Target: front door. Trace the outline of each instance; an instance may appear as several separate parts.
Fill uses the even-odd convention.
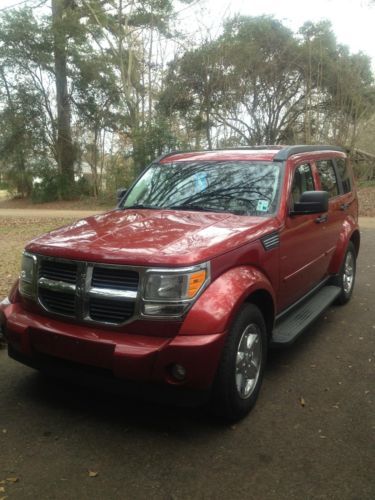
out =
[[[305,294],[321,281],[324,277],[328,268],[329,260],[327,253],[325,233],[327,229],[325,214],[291,215],[287,214],[284,227],[280,235],[280,282],[278,302],[280,311],[286,308]],[[292,208],[294,203],[298,201],[303,192],[316,189],[311,163],[304,163],[296,166],[289,195],[289,207]]]

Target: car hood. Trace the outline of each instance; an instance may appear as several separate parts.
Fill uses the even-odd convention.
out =
[[[63,258],[116,264],[181,266],[190,265],[208,260],[270,232],[275,229],[273,222],[270,218],[241,216],[225,213],[200,212],[165,210],[127,209],[129,210],[117,210],[89,217],[36,238],[29,243],[25,250],[35,253]]]

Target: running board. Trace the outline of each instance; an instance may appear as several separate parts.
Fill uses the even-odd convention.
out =
[[[271,345],[278,346],[290,344],[295,341],[300,334],[325,311],[340,294],[341,290],[338,286],[324,286],[315,294],[289,313],[288,315],[277,321],[272,335]]]

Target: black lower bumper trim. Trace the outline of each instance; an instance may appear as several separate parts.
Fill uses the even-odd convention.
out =
[[[97,389],[112,393],[144,399],[144,400],[189,407],[202,405],[208,402],[210,391],[194,390],[181,387],[169,386],[165,384],[150,383],[125,380],[114,377],[110,370],[83,365],[42,354],[37,354],[31,358],[23,354],[8,344],[8,353],[11,358],[25,365],[43,372],[48,375],[68,381],[76,385]]]

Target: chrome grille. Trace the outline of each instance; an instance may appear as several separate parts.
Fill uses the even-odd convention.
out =
[[[111,266],[59,259],[38,257],[38,300],[41,306],[49,312],[85,321],[119,325],[131,319],[135,313],[136,299],[138,294],[139,278],[138,272],[123,266]]]

